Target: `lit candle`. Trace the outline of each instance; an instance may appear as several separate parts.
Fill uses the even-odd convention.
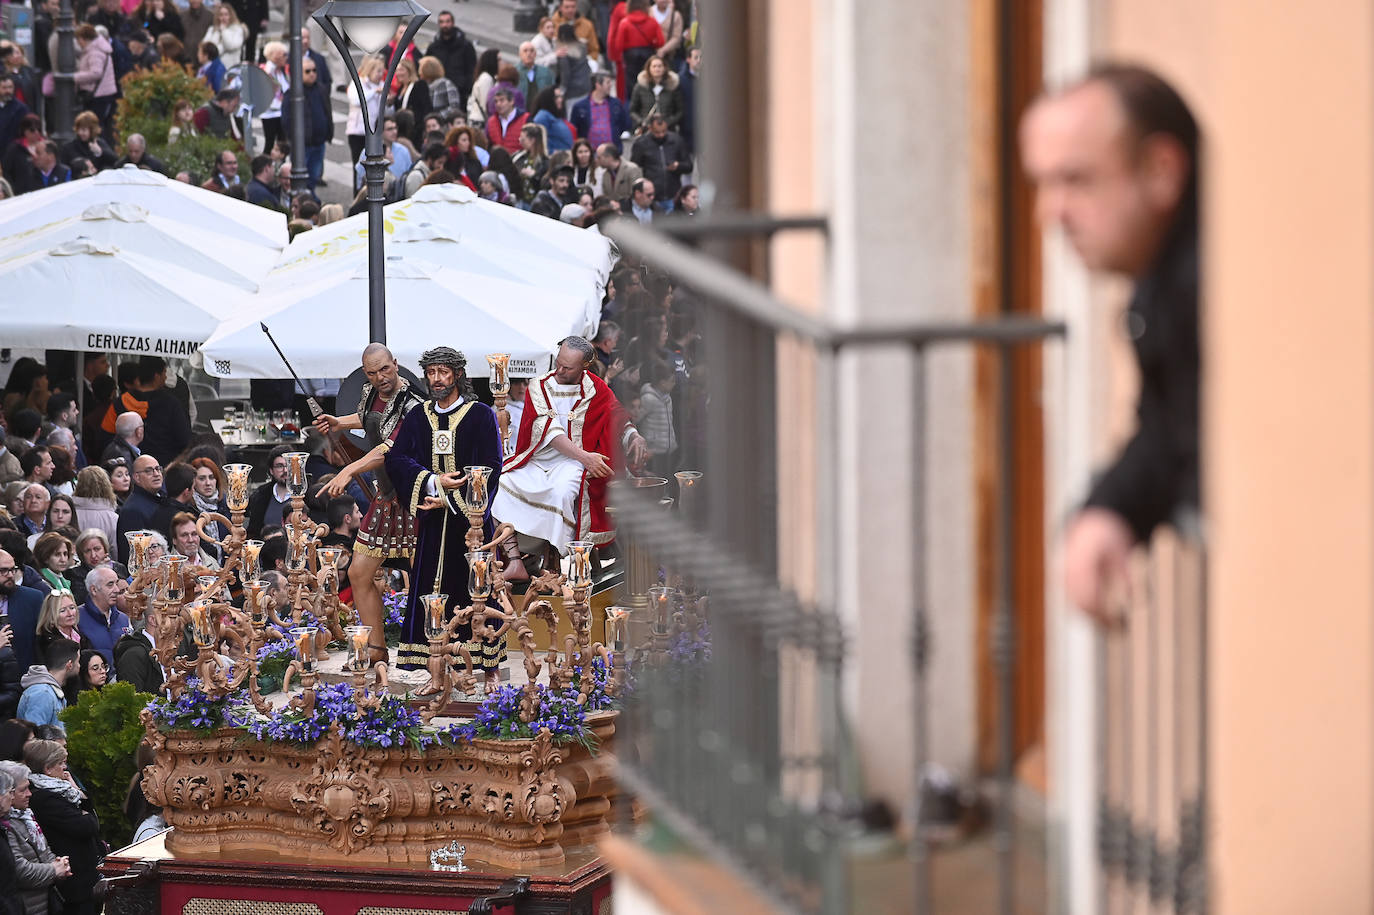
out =
[[[349,656],[348,660],[350,668],[356,671],[365,670],[368,666],[368,643],[371,626],[349,626],[344,630],[349,640]]]
[[[582,588],[589,587],[591,583],[591,552],[594,547],[593,543],[589,541],[573,541],[568,544],[570,553],[569,584],[575,588]]]
[[[246,599],[251,621],[256,625],[261,625],[265,620],[265,593],[266,581],[255,580],[248,584],[246,592]]]
[[[509,385],[508,366],[510,355],[505,353],[496,353],[486,355],[490,367],[489,386],[493,395],[509,393]]]
[[[214,639],[211,629],[211,617],[208,604],[200,599],[188,605],[188,608],[192,623],[193,637],[199,647],[212,647]]]
[[[630,612],[629,608],[621,606],[609,606],[606,611],[607,618],[612,627],[612,636],[614,651],[618,654],[624,651],[624,646],[626,634],[627,618]]]
[[[667,632],[669,616],[671,588],[661,586],[657,586],[649,589],[649,593],[655,613],[655,627],[660,633]]]
[[[470,569],[469,582],[469,594],[472,599],[484,599],[490,595],[491,589],[491,561],[492,555],[490,551],[475,551],[465,554]]]
[[[304,672],[314,672],[314,646],[316,631],[316,627],[297,627],[289,630],[294,641],[297,658]]]
[[[468,478],[468,493],[467,502],[470,509],[474,512],[485,512],[487,505],[487,482],[492,469],[485,466],[468,466],[463,469]]]
[[[292,496],[303,496],[306,490],[307,478],[305,467],[309,454],[304,452],[290,452],[285,455],[288,462],[288,477],[287,482],[288,488]]]
[[[448,595],[443,593],[432,593],[422,596],[420,600],[424,613],[426,637],[430,639],[440,638],[445,622],[444,618]]]

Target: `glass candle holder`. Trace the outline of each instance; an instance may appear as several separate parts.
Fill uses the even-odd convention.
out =
[[[264,580],[254,580],[246,583],[244,593],[244,605],[254,626],[264,625],[266,621],[268,597],[267,598],[268,582]]]
[[[244,581],[252,581],[258,579],[261,574],[259,558],[264,542],[260,540],[248,540],[244,542],[243,553],[242,577]]]
[[[567,577],[569,586],[577,589],[590,587],[592,583],[591,560],[592,554],[595,544],[589,541],[571,541],[568,545],[569,564]]]
[[[247,509],[249,479],[252,469],[251,465],[243,463],[226,464],[223,468],[227,478],[226,504],[232,512],[243,512]]]
[[[503,353],[487,354],[487,360],[489,364],[489,386],[492,394],[507,394],[509,390],[509,382],[508,365],[511,354]]]
[[[606,610],[607,625],[609,630],[606,635],[612,642],[614,652],[620,655],[625,649],[626,633],[628,621],[632,608],[621,606],[609,606]]]
[[[306,491],[307,483],[306,462],[309,456],[307,452],[288,452],[284,456],[288,463],[286,484],[292,496],[304,496]]]
[[[315,640],[318,629],[314,626],[290,627],[289,632],[294,644],[294,652],[296,659],[300,662],[302,671],[308,673],[315,672]]]
[[[695,520],[696,516],[700,511],[700,505],[703,475],[702,471],[685,470],[674,473],[679,487],[678,504],[678,511],[689,521]]]
[[[648,592],[650,607],[654,615],[654,623],[656,630],[660,633],[666,632],[669,627],[669,623],[674,607],[675,590],[665,586],[656,586],[650,588]]]
[[[186,561],[186,557],[174,553],[168,555],[158,564],[163,565],[163,572],[161,596],[166,601],[179,603],[184,597],[184,587],[182,571],[183,565]]]
[[[489,496],[488,483],[491,472],[491,468],[484,466],[466,466],[463,471],[467,476],[465,500],[470,510],[475,513],[483,513],[487,510]]]
[[[128,568],[132,576],[136,576],[148,568],[147,551],[153,540],[152,532],[145,530],[134,530],[126,533],[126,540],[130,548],[130,560]]]
[[[209,601],[202,599],[196,599],[186,606],[190,619],[193,638],[198,648],[212,648],[215,642],[214,623],[214,615]]]
[[[426,637],[430,639],[436,639],[441,636],[446,623],[445,614],[449,596],[445,593],[435,593],[419,596],[420,608],[424,615],[424,626]]]
[[[372,627],[365,625],[348,626],[344,628],[347,653],[345,664],[348,669],[354,671],[365,671],[369,666],[369,654],[368,643]]]
[[[292,530],[288,529],[286,535],[288,542],[288,569],[292,571],[303,571],[307,566],[310,548],[313,539],[307,531],[303,529]]]
[[[465,554],[469,568],[469,576],[468,585],[470,597],[474,599],[485,599],[491,595],[493,574],[492,551],[474,551]]]

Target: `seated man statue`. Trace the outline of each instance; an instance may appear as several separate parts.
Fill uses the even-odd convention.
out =
[[[642,463],[648,451],[643,440],[607,383],[586,369],[596,357],[593,345],[582,337],[572,336],[562,340],[553,371],[528,385],[513,455],[505,461],[491,510],[494,517],[510,524],[519,532],[521,552],[538,554],[541,539],[563,556],[570,541],[587,540],[602,546],[615,538],[606,509],[607,485],[613,474],[621,469],[621,454],[627,453],[632,464]]]

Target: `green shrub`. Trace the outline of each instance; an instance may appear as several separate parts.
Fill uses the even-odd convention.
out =
[[[219,152],[226,149],[238,151],[239,143],[233,139],[209,136],[183,137],[175,144],[168,145],[167,139],[172,123],[172,111],[176,102],[184,99],[197,108],[204,104],[213,96],[209,87],[183,67],[170,62],[163,62],[150,70],[139,70],[125,76],[121,83],[124,97],[119,101],[116,119],[117,130],[121,140],[135,133],[145,136],[148,154],[165,163],[169,177],[186,170],[201,181],[209,177]]]
[[[63,710],[60,716],[67,730],[69,762],[73,771],[89,793],[101,822],[102,835],[112,848],[123,847],[131,838],[134,830],[124,815],[124,804],[135,769],[135,753],[146,732],[138,716],[153,697],[136,691],[131,683],[115,682],[102,688],[83,691],[76,706]]]

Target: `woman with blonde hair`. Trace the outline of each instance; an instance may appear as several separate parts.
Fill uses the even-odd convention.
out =
[[[248,27],[239,21],[232,5],[226,2],[220,2],[214,9],[214,22],[205,34],[203,41],[211,43],[219,50],[221,60],[225,61],[227,66],[242,60],[244,47],[248,36]]]
[[[98,466],[87,466],[77,473],[73,499],[73,503],[83,529],[95,528],[103,533],[108,543],[114,541],[117,536],[118,518],[117,498],[110,478],[104,469]]]
[[[416,64],[407,57],[403,57],[398,64],[395,76],[395,90],[390,99],[394,112],[407,111],[413,113],[415,125],[423,125],[424,119],[432,109],[429,86],[426,82],[420,79]],[[402,133],[411,140],[416,139],[414,126],[409,130]]]
[[[419,77],[427,84],[430,97],[431,111],[438,113],[451,109],[457,110],[462,98],[455,84],[447,77],[443,64],[437,57],[425,56],[420,59],[418,66]],[[420,123],[424,124],[424,119],[420,118]]]
[[[363,88],[364,98],[358,99],[356,85],[350,80],[346,94],[349,105],[346,127],[346,135],[351,155],[350,162],[358,162],[364,150],[366,133],[364,127],[363,106],[366,105],[367,121],[375,127],[379,125],[385,93],[384,83],[386,68],[385,63],[379,56],[373,55],[363,59],[358,68],[359,79]],[[356,178],[354,192],[358,190]]]
[[[317,225],[322,226],[342,220],[345,215],[344,207],[340,204],[330,203],[322,206],[317,218]]]
[[[76,645],[79,649],[92,647],[90,640],[79,631],[80,610],[74,595],[69,589],[55,589],[45,597],[39,613],[33,644],[33,658],[35,664],[46,664],[53,645],[60,641],[68,641]]]

